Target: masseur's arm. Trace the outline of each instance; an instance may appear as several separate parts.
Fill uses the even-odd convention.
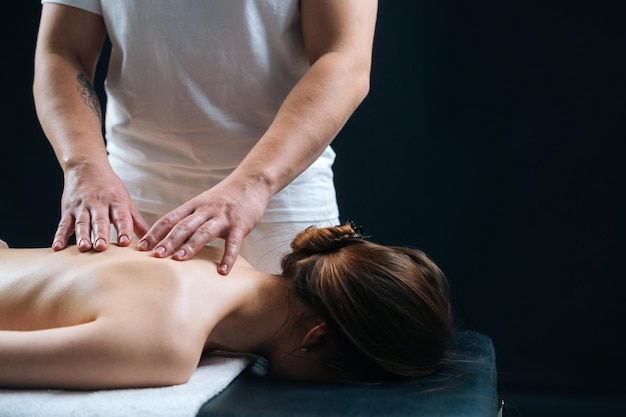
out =
[[[134,231],[141,237],[147,230],[147,224],[141,217],[122,182],[114,173],[108,161],[102,134],[102,117],[100,105],[92,85],[96,67],[106,34],[104,23],[101,16],[72,7],[47,3],[43,5],[35,57],[34,98],[39,119],[43,129],[54,150],[64,174],[61,218],[52,245],[55,250],[64,249],[70,236],[75,233],[77,245],[81,251],[106,249],[109,242],[111,222],[117,228],[120,245],[128,245]]]
[[[184,204],[158,221],[143,239],[140,248],[154,250],[157,257],[173,254],[175,259],[184,260],[193,256],[207,243],[217,238],[225,239],[225,250],[219,269],[221,273],[227,273],[236,259],[243,239],[259,221],[271,197],[287,185],[312,164],[331,142],[366,95],[369,89],[372,47],[377,11],[377,0],[302,0],[301,5],[304,40],[311,67],[286,98],[269,129],[233,173],[218,185]]]

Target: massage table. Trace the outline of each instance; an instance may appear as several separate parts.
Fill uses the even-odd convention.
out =
[[[455,364],[431,376],[403,382],[373,385],[352,385],[282,382],[263,375],[267,368],[265,360],[251,355],[217,353],[205,356],[188,382],[181,385],[153,388],[83,391],[43,390],[0,390],[0,417],[57,417],[80,416],[103,417],[245,417],[366,416],[490,417],[500,415],[496,386],[496,371],[494,347],[489,337],[478,332],[458,329],[455,336]]]
[[[497,378],[494,347],[490,338],[479,332],[468,330],[457,330],[455,336],[455,346],[458,356],[454,366],[429,377],[401,382],[377,385],[337,385],[302,383],[279,381],[259,375],[248,368],[240,374],[220,393],[208,401],[200,409],[196,417],[293,417],[316,416],[379,416],[388,417],[411,416],[446,417],[477,417],[502,416],[502,409],[497,392]]]

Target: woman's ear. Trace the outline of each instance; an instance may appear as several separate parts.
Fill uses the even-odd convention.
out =
[[[311,349],[321,345],[324,339],[327,334],[327,327],[325,321],[315,325],[306,333],[300,344],[302,351],[307,351]]]

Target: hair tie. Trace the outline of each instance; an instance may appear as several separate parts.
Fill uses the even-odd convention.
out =
[[[365,230],[363,226],[358,226],[351,220],[348,222],[353,231],[353,234],[349,237],[360,239],[364,239],[369,237],[365,235]]]

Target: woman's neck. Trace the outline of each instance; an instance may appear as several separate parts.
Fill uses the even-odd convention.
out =
[[[252,353],[265,356],[278,345],[289,343],[286,339],[290,339],[293,333],[289,331],[289,320],[292,315],[289,286],[289,281],[279,276],[257,272],[232,285],[238,286],[234,293],[232,308],[215,326],[209,335],[205,346],[205,350],[217,350]]]

